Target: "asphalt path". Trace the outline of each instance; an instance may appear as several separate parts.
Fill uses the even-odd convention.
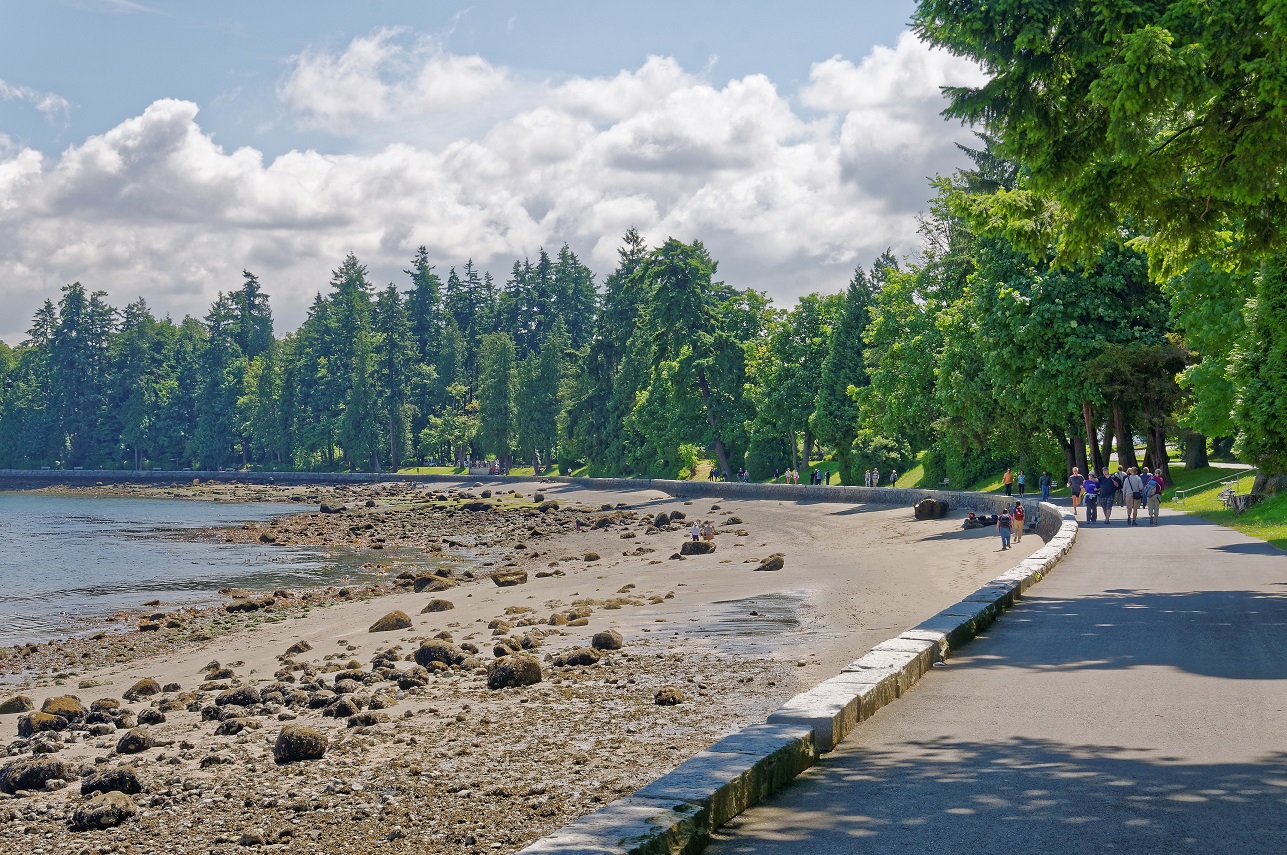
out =
[[[896,853],[1287,852],[1287,552],[1194,517],[1164,511],[1162,526],[1083,525],[1072,553],[989,631],[855,731],[842,745],[772,799],[734,819],[720,831],[707,853]]]

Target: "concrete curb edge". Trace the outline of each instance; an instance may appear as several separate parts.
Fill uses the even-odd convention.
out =
[[[789,699],[762,724],[744,728],[687,759],[675,769],[637,791],[575,821],[521,849],[520,855],[690,855],[704,850],[714,829],[783,787],[816,762],[821,752],[830,751],[858,725],[914,686],[922,676],[990,625],[1028,589],[1048,574],[1071,549],[1079,528],[1073,515],[1045,502],[1039,504],[1042,516],[1061,521],[1053,536],[1026,560],[988,582],[960,602],[875,647],[834,676]]]

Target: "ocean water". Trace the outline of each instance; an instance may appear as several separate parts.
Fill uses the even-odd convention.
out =
[[[254,591],[305,587],[375,578],[375,572],[361,569],[365,562],[395,563],[406,558],[395,553],[359,554],[350,550],[193,542],[172,534],[176,530],[263,520],[302,509],[287,504],[244,504],[171,499],[66,497],[23,493],[0,493],[0,646],[61,638],[105,628],[106,618],[122,609],[138,609],[151,600],[160,600],[164,609],[188,604],[204,605],[220,602],[219,588],[236,587]]]

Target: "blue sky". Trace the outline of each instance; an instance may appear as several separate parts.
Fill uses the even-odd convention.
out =
[[[852,269],[889,245],[902,254],[915,251],[915,215],[928,198],[925,177],[961,165],[952,143],[970,138],[966,130],[938,118],[940,85],[978,79],[961,61],[928,51],[905,33],[911,2],[741,3],[254,3],[150,3],[127,0],[0,1],[0,294],[13,309],[0,319],[0,339],[16,342],[39,301],[73,278],[106,291],[118,305],[142,294],[161,313],[201,315],[216,292],[237,286],[243,266],[259,274],[286,329],[298,324],[308,300],[350,249],[370,267],[377,284],[395,280],[420,242],[443,269],[473,256],[502,279],[514,258],[566,241],[602,276],[610,271],[621,231],[634,224],[651,240],[703,238],[712,247],[730,283],[764,289],[783,303],[808,290],[838,290]]]

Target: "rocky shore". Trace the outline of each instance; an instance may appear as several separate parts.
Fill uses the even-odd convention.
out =
[[[311,507],[265,523],[188,534],[207,540],[347,547],[368,554],[377,582],[305,592],[227,591],[223,607],[198,611],[157,608],[131,618],[129,632],[0,652],[0,673],[20,681],[0,693],[0,725],[12,735],[0,768],[0,834],[26,852],[238,852],[250,848],[307,852],[507,852],[650,781],[726,733],[761,720],[782,701],[900,628],[935,611],[1022,554],[995,555],[974,538],[928,548],[956,528],[950,520],[915,522],[907,509],[850,510],[826,504],[681,501],[654,491],[613,494],[531,483],[489,489],[469,482],[447,487],[396,484],[335,488],[195,484],[170,488],[97,488],[209,500],[278,501]],[[717,532],[711,552],[682,550],[693,521],[711,521]],[[383,561],[412,552],[424,560]]]

